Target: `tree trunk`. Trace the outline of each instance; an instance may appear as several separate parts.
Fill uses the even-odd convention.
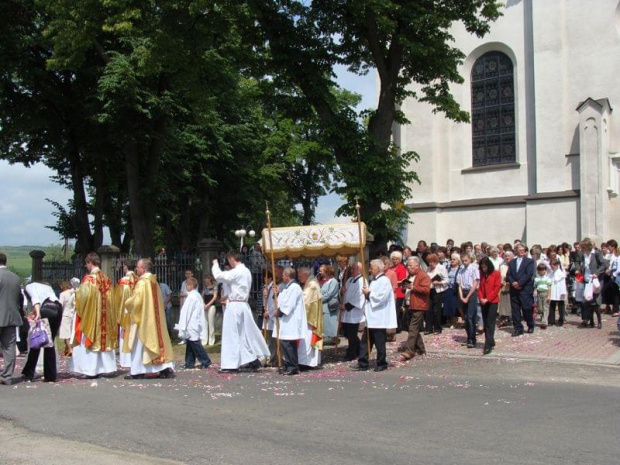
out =
[[[88,215],[88,207],[85,190],[83,168],[79,150],[75,141],[74,136],[70,130],[69,143],[69,153],[71,177],[71,182],[73,193],[75,215],[73,220],[77,234],[77,241],[76,248],[81,254],[85,255],[95,250]]]
[[[130,215],[134,240],[134,245],[133,252],[142,256],[147,257],[151,255],[153,251],[152,229],[151,227],[152,223],[149,218],[149,209],[143,200],[141,190],[143,180],[141,174],[138,149],[134,142],[129,142],[123,148],[123,152],[125,156],[125,164]]]

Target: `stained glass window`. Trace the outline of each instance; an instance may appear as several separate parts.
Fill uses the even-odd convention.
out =
[[[513,65],[511,59],[502,52],[488,52],[475,62],[471,74],[471,105],[473,166],[480,166],[511,163],[516,161],[514,86]]]

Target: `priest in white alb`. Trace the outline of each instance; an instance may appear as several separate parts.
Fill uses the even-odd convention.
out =
[[[117,281],[117,285],[114,290],[114,297],[115,307],[117,311],[117,321],[119,328],[119,363],[122,368],[129,368],[131,365],[131,349],[128,338],[131,325],[131,317],[124,304],[132,294],[139,277],[135,273],[136,264],[134,260],[128,260],[124,266],[125,275]]]
[[[82,283],[76,291],[75,300],[75,344],[73,350],[70,371],[77,373],[85,378],[95,378],[103,374],[113,374],[117,371],[115,351],[117,347],[117,314],[114,306],[111,281],[99,267],[101,263],[98,255],[90,252],[85,259],[85,264],[89,273],[83,278]]]
[[[131,360],[130,373],[124,379],[142,379],[150,375],[159,378],[175,378],[174,367],[174,354],[168,331],[164,305],[161,290],[155,275],[151,273],[153,264],[150,259],[145,258],[138,261],[136,268],[139,279],[131,296],[126,300],[125,305],[131,316],[131,325],[129,333],[129,345],[131,349]]]
[[[304,338],[300,342],[298,350],[299,364],[303,367],[318,367],[321,363],[321,353],[323,346],[323,321],[322,298],[320,287],[317,281],[311,274],[309,269],[304,267],[297,270],[297,275],[299,283],[302,288],[305,308],[306,312],[307,328]]]
[[[241,366],[246,366],[249,371],[256,371],[262,366],[260,361],[265,357],[269,357],[270,353],[258,327],[254,321],[248,301],[251,289],[252,281],[251,273],[241,261],[241,255],[237,252],[229,252],[226,257],[232,270],[226,271],[221,271],[217,258],[212,261],[212,273],[217,282],[227,286],[226,306],[223,317],[221,355],[221,373],[238,373]]]
[[[394,293],[391,282],[384,274],[384,263],[379,259],[370,261],[370,272],[373,278],[368,287],[363,286],[362,291],[366,299],[364,307],[367,329],[363,335],[360,350],[360,355],[356,369],[362,371],[368,370],[370,354],[368,350],[367,339],[370,336],[370,351],[375,345],[377,353],[375,372],[385,371],[388,367],[386,356],[386,330],[397,328]]]
[[[295,269],[288,267],[283,270],[283,283],[277,287],[277,305],[274,314],[280,319],[279,326],[279,334],[277,327],[272,334],[280,340],[280,345],[283,357],[283,373],[286,375],[296,375],[300,373],[298,351],[298,346],[304,339],[308,330],[307,324],[305,307],[301,288],[295,280]]]

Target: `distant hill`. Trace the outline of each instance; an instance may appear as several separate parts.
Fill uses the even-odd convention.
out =
[[[57,255],[62,247],[61,245],[37,246],[32,246],[26,245],[24,246],[0,246],[0,251],[4,252],[7,256],[7,267],[13,271],[21,277],[25,278],[31,275],[32,264],[32,260],[29,254],[32,250],[43,250],[48,255]]]

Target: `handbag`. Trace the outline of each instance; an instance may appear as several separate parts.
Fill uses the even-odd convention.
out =
[[[51,331],[48,318],[44,318],[36,321],[30,328],[28,337],[29,347],[32,349],[38,349],[51,347],[55,346],[52,338]]]

